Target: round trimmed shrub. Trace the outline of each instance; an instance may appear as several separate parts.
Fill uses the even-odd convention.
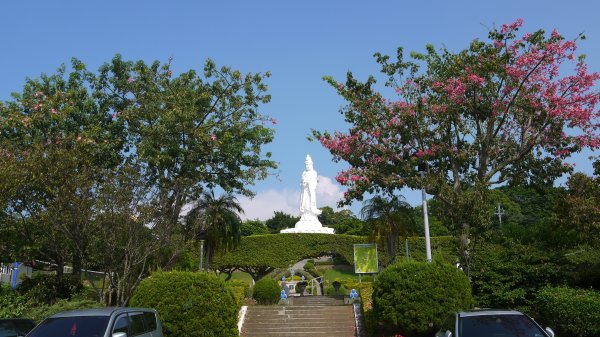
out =
[[[373,313],[385,333],[399,333],[407,337],[426,336],[432,336],[448,314],[454,311],[471,308],[473,303],[470,285],[467,277],[462,271],[451,265],[437,262],[431,263],[410,261],[391,265],[378,275],[373,287]]]
[[[264,277],[255,283],[253,291],[253,298],[260,304],[273,304],[277,303],[280,297],[281,291],[277,281],[273,279],[268,277]]]
[[[165,336],[170,337],[227,336],[238,336],[238,309],[236,301],[230,288],[226,286],[225,282],[214,275],[205,273],[178,271],[156,272],[141,282],[137,288],[130,302],[130,306],[154,308],[158,311],[163,325]]]
[[[536,308],[538,320],[545,325],[549,326],[555,331],[558,336],[587,337],[600,336],[600,292],[590,290],[578,289],[567,287],[548,287],[540,290],[537,295]]]

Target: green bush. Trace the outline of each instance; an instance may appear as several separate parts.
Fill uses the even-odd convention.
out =
[[[530,245],[525,245],[514,242],[507,244],[498,244],[485,242],[480,246],[474,257],[471,271],[471,279],[473,291],[477,306],[493,308],[511,308],[529,312],[532,303],[535,299],[537,291],[548,284],[556,284],[567,277],[562,272],[562,267],[559,263],[561,257],[547,250]]]
[[[341,285],[337,294],[335,291],[335,287],[334,289],[333,285],[330,285],[325,288],[325,293],[327,296],[342,295],[349,295],[350,292],[345,286]]]
[[[431,263],[410,261],[392,265],[381,272],[374,283],[373,295],[373,313],[383,328],[382,333],[399,333],[407,337],[426,336],[432,336],[448,314],[457,310],[472,308],[471,290],[468,279],[462,271],[449,264],[437,262]]]
[[[71,277],[66,276],[59,279],[56,275],[51,275],[38,273],[31,278],[25,278],[17,288],[17,291],[32,300],[35,304],[42,305],[50,305],[61,299],[70,299],[72,295],[81,291],[83,287],[80,281]]]
[[[170,272],[156,272],[141,282],[137,288],[130,302],[131,306],[155,308],[159,313],[163,323],[164,331],[166,337],[229,336],[238,336],[237,322],[238,318],[238,306],[232,291],[219,277],[205,273],[178,271]]]
[[[4,289],[0,295],[0,318],[20,317],[24,317],[25,313],[27,310],[27,298],[12,291]]]
[[[243,305],[246,298],[249,294],[249,290],[250,288],[247,282],[239,280],[230,280],[232,281],[227,281],[226,284],[232,291],[234,296],[235,297],[238,308],[239,308]]]
[[[538,293],[537,300],[535,306],[538,320],[545,325],[549,326],[555,331],[558,336],[583,337],[593,337],[600,336],[600,292],[566,287],[549,287],[541,289]]]
[[[268,277],[260,279],[254,286],[253,293],[253,298],[260,304],[273,304],[277,303],[280,297],[281,291],[277,281]]]
[[[23,316],[38,322],[50,316],[63,311],[86,309],[99,308],[105,306],[101,303],[96,301],[88,300],[68,300],[62,299],[51,305],[44,305],[30,308]]]

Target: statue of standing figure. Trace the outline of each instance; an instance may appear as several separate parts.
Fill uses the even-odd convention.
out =
[[[323,227],[318,218],[321,212],[317,207],[316,198],[316,190],[318,182],[318,176],[313,166],[313,162],[309,154],[307,155],[305,161],[305,169],[302,174],[301,179],[301,187],[302,189],[300,197],[300,220],[296,223],[294,228],[290,228],[281,230],[281,233],[311,233],[334,234],[334,228]]]
[[[309,154],[307,155],[305,161],[305,169],[302,174],[301,183],[302,191],[300,201],[300,208],[301,218],[307,220],[307,218],[313,218],[321,214],[321,212],[316,205],[316,189],[318,181],[318,176],[313,167],[313,162]]]

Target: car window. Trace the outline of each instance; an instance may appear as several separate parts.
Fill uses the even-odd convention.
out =
[[[139,313],[133,313],[129,315],[130,319],[130,335],[133,336],[139,335],[144,333],[148,330],[145,329],[144,322],[144,318],[142,313],[141,312]]]
[[[109,319],[109,316],[75,316],[73,317],[61,317],[49,318],[45,320],[36,328],[30,333],[29,337],[102,337],[106,331]]]
[[[24,335],[26,334],[34,328],[36,324],[33,321],[25,319],[20,319],[22,320],[17,320],[13,321],[14,326],[15,326],[17,331]]]
[[[112,333],[123,332],[128,334],[129,336],[129,319],[127,315],[122,315],[117,318],[113,327]]]
[[[527,317],[523,315],[483,315],[481,316],[473,316],[461,318],[460,325],[460,337],[497,336],[524,337],[545,337],[544,332]]]
[[[143,315],[145,320],[146,326],[150,329],[148,330],[153,331],[157,329],[156,315],[152,312],[145,312]]]
[[[4,321],[0,321],[0,337],[11,337],[16,336],[16,333],[13,326],[12,322]]]

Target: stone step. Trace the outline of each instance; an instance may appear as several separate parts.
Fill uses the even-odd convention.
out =
[[[319,296],[319,298],[311,297],[296,297],[294,302],[284,306],[277,305],[269,306],[250,306],[246,313],[241,336],[246,337],[310,337],[319,336],[338,337],[355,337],[355,326],[354,309],[352,305],[343,305],[343,299]]]
[[[255,328],[243,329],[241,336],[260,335],[271,335],[276,334],[280,335],[303,334],[310,335],[321,334],[325,334],[329,335],[338,334],[348,336],[354,336],[355,332],[354,327],[350,326],[344,327],[334,327],[330,328],[316,327],[300,327],[278,328],[269,329],[267,328],[261,328],[259,329]]]
[[[312,337],[316,336],[337,337],[355,337],[355,332],[344,331],[334,332],[330,331],[324,332],[306,332],[300,331],[280,333],[278,332],[264,332],[254,332],[242,333],[241,337]]]
[[[252,306],[253,311],[256,312],[282,313],[293,312],[301,312],[305,311],[318,312],[346,312],[353,311],[353,306]]]

